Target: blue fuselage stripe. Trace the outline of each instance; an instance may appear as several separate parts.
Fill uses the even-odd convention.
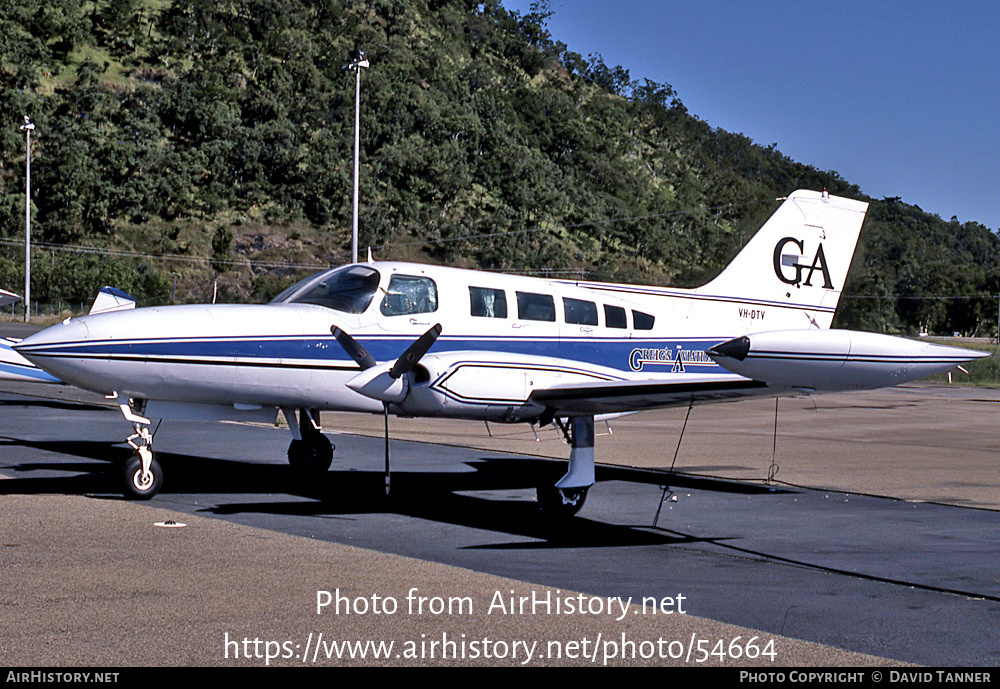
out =
[[[91,341],[35,346],[23,349],[22,353],[34,356],[62,358],[117,359],[219,364],[264,365],[294,364],[318,368],[343,367],[358,368],[333,337],[317,336],[288,336],[259,338],[210,338]],[[716,373],[726,372],[703,352],[727,337],[684,339],[564,338],[440,337],[430,353],[465,351],[480,352],[502,352],[513,355],[545,357],[628,372],[638,371]],[[379,361],[390,361],[399,357],[412,341],[412,336],[361,337],[356,338]]]

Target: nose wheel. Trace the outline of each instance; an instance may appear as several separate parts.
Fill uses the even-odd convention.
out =
[[[157,494],[162,484],[163,472],[158,462],[150,456],[148,466],[144,466],[145,462],[140,455],[136,454],[127,460],[124,466],[124,481],[123,492],[126,498],[138,500],[148,500]]]

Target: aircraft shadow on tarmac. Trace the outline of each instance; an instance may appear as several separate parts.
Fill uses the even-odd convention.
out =
[[[44,399],[44,400],[31,399],[29,400],[0,400],[0,407],[40,408],[73,411],[108,411],[107,407],[94,404],[89,404],[73,401],[65,401]]]
[[[384,475],[381,471],[339,469],[305,479],[288,465],[254,463],[161,452],[157,457],[168,473],[161,494],[215,496],[216,505],[201,510],[222,516],[248,514],[335,518],[366,514],[392,514],[535,539],[531,542],[470,546],[476,548],[619,547],[649,545],[676,545],[695,542],[727,540],[723,537],[698,538],[638,524],[611,524],[586,518],[586,506],[582,515],[563,523],[543,519],[532,496],[536,485],[550,485],[565,472],[565,461],[513,456],[480,456],[456,466],[455,471],[392,471],[392,496],[385,496]],[[0,439],[0,447],[15,445],[61,456],[47,461],[11,463],[2,468],[15,477],[0,482],[0,494],[77,494],[119,499],[120,466],[132,454],[128,446],[95,441],[29,441]],[[615,481],[661,487],[701,489],[740,494],[774,492],[773,488],[655,471],[598,466],[597,482]],[[283,500],[224,502],[224,495],[264,495],[296,498]],[[655,511],[658,500],[650,505],[649,516]]]

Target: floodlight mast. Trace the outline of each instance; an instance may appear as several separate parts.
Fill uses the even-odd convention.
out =
[[[24,323],[29,322],[30,314],[30,198],[31,194],[30,179],[30,133],[36,126],[30,122],[29,116],[24,115],[24,124],[18,128],[25,132],[26,138],[26,191],[25,216],[26,220],[25,239],[25,275],[24,298]]]
[[[352,62],[342,69],[350,69],[356,71],[355,114],[354,149],[353,201],[352,210],[352,263],[358,263],[358,208],[359,186],[359,157],[360,139],[359,135],[360,119],[360,74],[362,68],[368,68],[370,64],[360,49],[356,49],[351,52]]]

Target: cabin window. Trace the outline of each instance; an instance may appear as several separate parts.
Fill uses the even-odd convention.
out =
[[[627,317],[625,308],[614,306],[604,305],[605,319],[606,327],[610,328],[627,329]]]
[[[649,314],[634,310],[632,310],[633,320],[634,326],[636,330],[652,330],[654,325],[655,317]]]
[[[478,287],[470,287],[471,315],[475,317],[507,318],[507,304],[504,290]]]
[[[516,292],[518,308],[518,317],[523,320],[529,320],[553,322],[556,320],[555,313],[554,298],[550,295],[521,292]]]
[[[385,295],[380,306],[381,314],[388,316],[397,316],[432,312],[437,310],[438,301],[436,284],[430,279],[425,277],[398,275],[392,275]]]
[[[598,325],[598,312],[596,304],[593,302],[570,298],[564,298],[563,301],[565,316],[565,323],[570,324],[589,325],[594,326]]]
[[[271,303],[304,303],[317,305],[343,312],[355,314],[363,313],[371,303],[378,288],[380,276],[377,271],[367,266],[351,265],[326,272],[299,282],[278,295]]]

